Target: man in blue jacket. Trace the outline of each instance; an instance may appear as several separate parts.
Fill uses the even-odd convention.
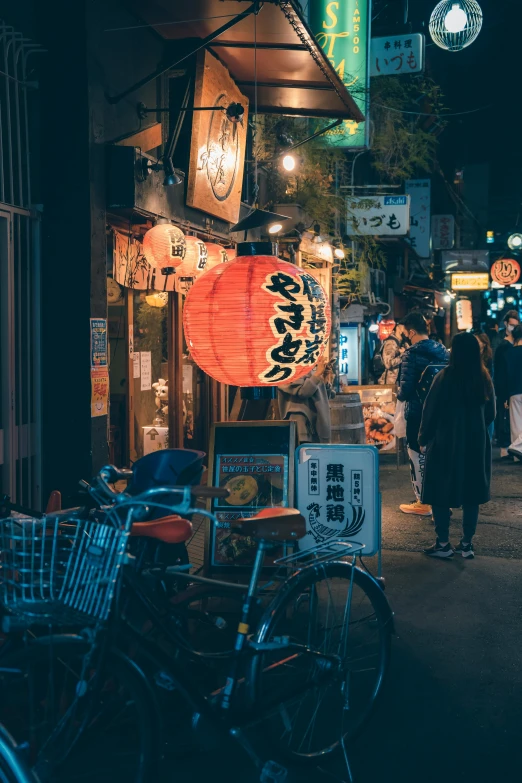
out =
[[[412,346],[404,353],[401,366],[397,398],[405,403],[406,437],[410,461],[412,485],[416,499],[414,503],[400,505],[401,512],[426,516],[431,516],[431,506],[421,503],[425,458],[418,443],[424,398],[420,395],[419,382],[426,368],[430,365],[434,365],[433,370],[436,371],[438,366],[447,364],[449,360],[449,353],[443,345],[429,338],[427,322],[420,312],[412,312],[401,321]]]

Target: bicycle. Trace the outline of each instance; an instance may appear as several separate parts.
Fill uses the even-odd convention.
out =
[[[135,515],[152,504],[161,508],[161,499],[177,492],[181,502],[165,507],[169,514],[202,514],[215,523],[212,513],[192,507],[192,496],[202,489],[159,487],[135,497],[113,492],[108,484],[122,475],[114,468],[106,468],[97,476],[96,488],[115,502],[103,521],[65,520],[63,516],[31,523],[50,526],[51,535],[26,537],[10,535],[12,572],[24,565],[35,541],[40,544],[50,586],[53,578],[52,556],[73,535],[82,540],[89,527],[90,544],[81,556],[68,542],[64,548],[73,552],[80,574],[109,565],[111,589],[97,578],[79,585],[76,579],[64,590],[68,570],[59,573],[60,600],[48,590],[40,610],[67,623],[91,622],[84,634],[40,636],[29,645],[28,655],[43,666],[42,648],[60,662],[67,675],[73,672],[76,686],[68,694],[67,709],[40,744],[34,767],[45,781],[46,770],[52,770],[50,780],[57,780],[55,771],[75,768],[85,733],[107,726],[106,689],[116,675],[125,675],[141,720],[134,720],[139,761],[128,780],[154,780],[156,775],[158,713],[156,698],[149,685],[152,679],[163,691],[180,695],[193,712],[193,724],[210,726],[219,734],[237,739],[260,770],[260,780],[284,779],[285,767],[254,747],[248,734],[250,727],[265,725],[271,748],[296,760],[317,762],[339,748],[347,760],[346,743],[364,723],[380,693],[389,659],[393,616],[379,584],[369,575],[354,566],[358,547],[340,542],[282,558],[280,565],[293,573],[280,586],[258,621],[254,616],[265,552],[276,543],[295,542],[306,532],[303,517],[294,509],[270,509],[236,523],[235,532],[257,538],[259,546],[235,636],[235,651],[203,652],[190,647],[190,635],[163,618],[131,567],[122,568]],[[154,626],[168,637],[177,653],[172,656],[125,618],[119,618],[117,609],[123,586],[140,600]],[[226,683],[210,691],[197,675],[204,663],[217,659],[228,663]],[[191,533],[189,521],[173,517],[156,521],[156,535],[186,541]],[[27,622],[28,604],[14,600],[6,586],[4,563],[4,604],[19,614],[22,625]],[[245,587],[214,582],[209,586],[202,577],[184,575],[190,580],[237,595]],[[182,571],[172,566],[161,574],[179,579]],[[365,707],[354,710],[348,721],[349,707],[360,700]],[[28,569],[28,586],[34,590],[34,570]],[[328,722],[318,716],[322,708],[329,716]],[[32,601],[30,619],[34,625],[35,605]],[[71,607],[80,616],[68,617]],[[224,492],[208,488],[203,494]],[[351,556],[351,564],[338,558]],[[339,710],[340,721],[331,718]]]

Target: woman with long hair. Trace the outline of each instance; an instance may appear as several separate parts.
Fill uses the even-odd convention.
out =
[[[479,343],[481,353],[481,357],[484,365],[488,371],[490,375],[492,374],[493,362],[493,352],[490,340],[487,334],[482,332],[474,334]]]
[[[472,539],[476,530],[480,505],[489,501],[491,473],[491,441],[487,429],[495,417],[495,396],[492,381],[482,359],[478,340],[472,333],[459,333],[453,339],[449,366],[436,375],[424,405],[419,441],[426,454],[426,461],[422,502],[432,505],[437,538],[435,544],[424,551],[427,556],[443,558],[453,557],[454,551],[460,552],[464,558],[474,558]],[[460,543],[454,550],[449,541],[451,508],[463,507],[463,535]]]

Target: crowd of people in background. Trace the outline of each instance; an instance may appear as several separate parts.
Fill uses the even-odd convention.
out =
[[[401,321],[381,346],[380,356],[384,369],[377,382],[382,384],[397,383],[398,413],[406,419],[405,433],[415,501],[399,505],[403,513],[433,518],[437,537],[435,543],[424,551],[431,557],[450,557],[459,551],[465,559],[474,557],[473,542],[480,505],[489,501],[490,492],[492,445],[495,440],[502,459],[522,459],[522,328],[518,312],[511,310],[504,315],[502,330],[492,323],[483,331],[457,333],[448,352],[436,334],[430,332],[429,323],[420,312],[412,312]],[[460,544],[455,549],[449,541],[451,508],[463,507],[463,532]]]

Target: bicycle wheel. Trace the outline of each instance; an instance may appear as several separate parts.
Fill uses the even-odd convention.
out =
[[[0,783],[39,783],[21,756],[16,744],[4,727],[0,725]]]
[[[41,783],[79,783],[84,780],[105,783],[119,779],[134,783],[150,783],[157,780],[157,765],[161,750],[154,698],[139,670],[127,657],[116,652],[105,654],[102,661],[90,661],[87,655],[91,647],[85,642],[71,642],[68,636],[39,640],[0,658],[0,722],[5,725],[19,744],[27,749],[29,763]]]
[[[250,669],[251,696],[260,712],[269,709],[269,718],[264,723],[270,736],[286,754],[298,759],[316,761],[319,757],[334,751],[358,732],[369,716],[382,687],[389,660],[392,625],[392,615],[382,590],[372,577],[347,563],[331,562],[307,568],[289,580],[269,607],[260,624],[255,641],[266,644],[288,636],[290,642],[305,646],[316,655],[288,647],[253,656]]]

